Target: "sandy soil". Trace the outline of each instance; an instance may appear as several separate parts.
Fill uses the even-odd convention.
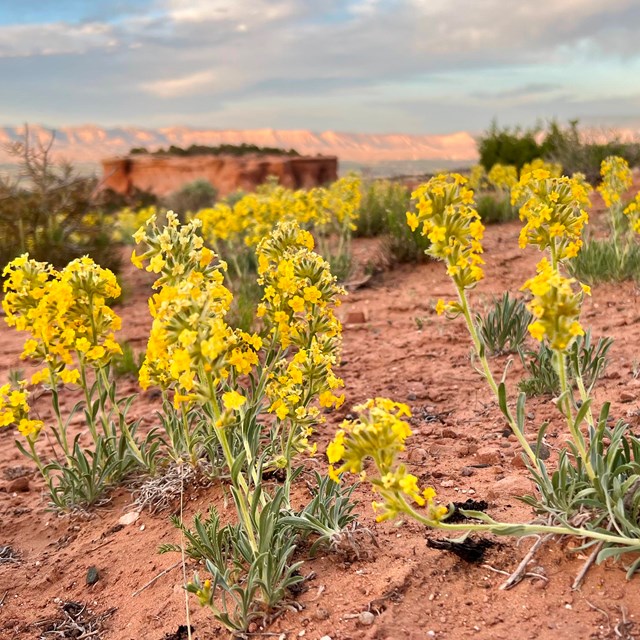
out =
[[[547,578],[528,578],[509,592],[499,589],[507,573],[514,569],[532,542],[502,538],[487,554],[483,564],[469,564],[446,552],[427,548],[426,539],[438,536],[413,523],[375,523],[370,506],[372,492],[361,486],[358,491],[360,522],[374,532],[378,546],[364,539],[360,559],[324,554],[310,560],[302,553],[304,575],[314,573],[298,600],[303,610],[284,614],[266,630],[255,628],[255,637],[306,638],[405,640],[475,638],[481,639],[640,638],[640,578],[626,582],[623,567],[609,563],[591,570],[580,592],[570,587],[585,558],[571,551],[571,543],[553,540],[538,554],[530,567]],[[436,487],[443,500],[487,499],[491,516],[503,520],[529,520],[532,511],[513,497],[531,490],[513,439],[504,434],[505,424],[485,385],[470,365],[470,344],[463,323],[437,317],[432,309],[438,297],[451,298],[453,291],[440,263],[431,263],[386,271],[349,296],[342,308],[343,318],[365,320],[345,324],[342,373],[348,399],[317,436],[322,452],[339,422],[356,403],[380,394],[408,403],[414,411],[414,433],[406,457],[411,471]],[[42,480],[29,470],[29,486],[12,480],[25,461],[13,444],[14,433],[0,431],[0,546],[9,545],[20,556],[17,562],[0,562],[0,640],[39,638],[36,622],[61,616],[62,601],[84,602],[96,615],[112,610],[100,638],[122,640],[170,638],[186,620],[181,568],[174,568],[136,596],[131,595],[179,559],[176,555],[157,555],[159,543],[179,541],[166,513],[151,515],[144,511],[134,525],[115,527],[132,502],[131,494],[123,488],[88,518],[60,517],[46,510]],[[616,340],[596,399],[611,399],[613,416],[626,418],[635,430],[640,424],[640,380],[633,378],[640,336],[639,292],[634,283],[596,286],[582,316],[595,335],[612,335]],[[487,229],[487,277],[472,296],[477,309],[507,288],[515,292],[533,272],[539,253],[517,249],[517,222]],[[125,278],[131,293],[123,308],[124,333],[136,349],[143,349],[150,322],[146,305],[148,277],[127,268]],[[552,421],[548,439],[553,459],[564,438],[563,423],[548,399],[536,399],[527,407],[531,435],[546,417]],[[0,379],[20,366],[21,336],[1,325]],[[214,502],[224,510],[220,487],[191,487],[186,498],[185,519]],[[227,637],[193,598],[189,600],[191,621],[198,639]],[[157,395],[141,394],[134,411],[150,426],[156,423]],[[357,254],[371,258],[373,243],[360,241],[355,246]],[[86,585],[87,570],[94,565],[100,577],[93,586]],[[326,470],[323,454],[308,464],[309,469]],[[358,615],[366,610],[374,613],[373,623],[363,625]],[[137,389],[134,379],[123,383],[124,393]],[[503,367],[507,358],[493,359],[496,372]],[[517,363],[509,376],[513,382],[520,376]],[[297,498],[304,499],[306,490],[301,484]],[[195,567],[189,563],[185,574],[190,578]]]

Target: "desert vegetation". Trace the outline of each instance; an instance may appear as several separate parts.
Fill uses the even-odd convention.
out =
[[[104,203],[92,197],[93,184],[49,162],[48,147],[16,146],[31,184],[3,184],[6,237],[21,239],[17,250],[3,244],[4,382],[0,387],[0,466],[4,475],[0,553],[1,634],[13,637],[191,638],[260,636],[337,638],[358,637],[504,637],[517,621],[534,637],[555,638],[560,627],[579,637],[630,637],[640,611],[635,593],[640,560],[640,440],[638,436],[637,291],[640,207],[632,172],[633,156],[604,155],[575,138],[576,130],[552,124],[541,140],[538,132],[491,129],[479,144],[481,163],[468,174],[439,173],[412,189],[392,180],[366,181],[354,174],[312,190],[290,190],[272,181],[251,192],[220,200],[204,184],[193,185],[169,202]],[[544,610],[545,616],[523,615],[524,600]],[[41,596],[43,612],[20,616]]]

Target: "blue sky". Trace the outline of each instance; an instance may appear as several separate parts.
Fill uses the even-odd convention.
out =
[[[179,125],[214,128],[263,128],[422,133],[483,130],[494,117],[502,124],[528,124],[554,117],[564,120],[577,117],[586,125],[640,127],[640,2],[633,0],[308,0],[0,0],[0,125],[16,125],[26,121],[54,126],[94,123],[106,126],[130,125],[152,127]]]

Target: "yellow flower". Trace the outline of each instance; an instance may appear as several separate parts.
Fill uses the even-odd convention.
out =
[[[223,393],[222,398],[223,403],[226,409],[231,410],[238,410],[246,401],[246,397],[234,390]]]
[[[144,258],[143,256],[139,256],[137,255],[135,250],[133,250],[131,257],[131,261],[138,269],[142,269],[144,266]]]
[[[435,307],[435,312],[436,310],[437,315],[442,315],[446,309],[446,304],[443,299],[438,299],[437,303]]]
[[[60,377],[64,384],[75,384],[79,382],[80,378],[80,372],[76,369],[63,369],[60,373]]]
[[[528,329],[533,338],[539,341],[543,340],[545,334],[545,330],[544,326],[541,322],[537,321],[532,323],[528,326]]]
[[[289,305],[293,310],[294,312],[298,313],[304,311],[304,299],[299,296],[295,296],[289,301]]]

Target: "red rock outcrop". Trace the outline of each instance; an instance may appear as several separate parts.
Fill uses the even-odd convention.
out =
[[[266,155],[247,155],[238,157],[227,155],[203,155],[183,157],[147,154],[116,157],[102,160],[103,174],[102,187],[126,195],[136,189],[150,192],[158,196],[165,196],[176,191],[186,184],[199,179],[208,180],[223,197],[237,190],[251,191],[266,181],[269,176],[276,176],[280,184],[289,188],[311,188],[337,179],[337,158],[333,156],[301,157]]]

